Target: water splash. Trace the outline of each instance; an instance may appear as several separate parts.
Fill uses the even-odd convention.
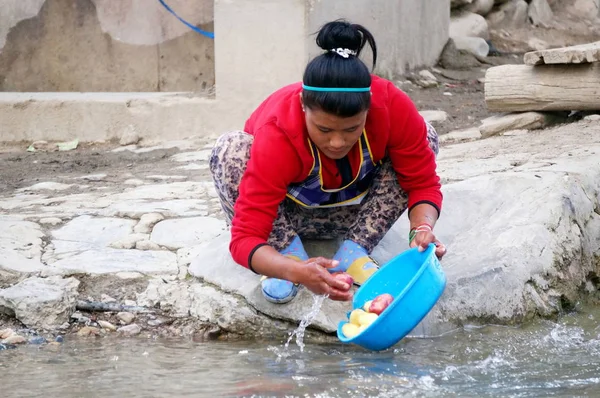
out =
[[[296,337],[296,344],[300,349],[301,352],[303,352],[305,345],[303,342],[304,334],[307,327],[315,320],[321,309],[321,307],[325,299],[328,298],[328,295],[313,295],[313,304],[309,312],[302,319],[297,329],[294,330],[290,335],[284,347],[287,352],[288,347],[294,336]]]

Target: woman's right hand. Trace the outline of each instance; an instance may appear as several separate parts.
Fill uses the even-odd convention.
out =
[[[295,283],[301,284],[315,294],[320,295],[328,295],[330,299],[338,301],[348,301],[352,299],[352,293],[350,290],[352,286],[341,280],[334,277],[328,270],[328,268],[336,268],[339,264],[337,261],[320,257],[309,259],[303,262],[299,262],[293,271],[295,275],[293,279]]]

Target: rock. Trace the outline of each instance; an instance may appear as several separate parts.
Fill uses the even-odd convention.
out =
[[[229,292],[244,298],[246,303],[261,315],[260,320],[265,316],[296,324],[306,315],[306,310],[312,306],[314,296],[306,289],[300,289],[296,298],[291,302],[283,306],[269,303],[263,297],[260,288],[260,277],[247,269],[236,264],[230,256],[228,247],[230,238],[230,233],[225,233],[209,243],[206,250],[193,260],[189,268],[189,273],[220,289],[218,293],[210,293],[218,296],[220,292]],[[329,333],[334,332],[337,328],[337,323],[345,318],[345,314],[349,307],[349,303],[325,300],[321,310],[315,321],[313,327]],[[229,317],[246,319],[251,316],[242,305],[243,301],[235,300],[240,306],[239,313],[233,310],[229,310]],[[207,302],[200,301],[197,305],[202,305],[203,310],[198,312],[209,311],[205,306],[211,305]],[[203,292],[211,291],[207,285],[195,288]],[[244,334],[253,333],[254,327]],[[191,297],[195,297],[193,291]],[[192,304],[193,309],[196,304]]]
[[[596,213],[600,205],[600,161],[600,125],[581,122],[530,133],[524,136],[500,137],[446,147],[438,158],[438,171],[443,179],[444,215],[436,225],[436,236],[450,248],[442,263],[448,282],[443,296],[421,326],[426,334],[438,332],[447,325],[454,325],[462,322],[516,324],[538,316],[556,316],[580,301],[586,300],[587,294],[581,287],[591,282],[598,290],[596,276],[600,246],[600,214]],[[372,254],[381,264],[407,248],[408,219],[403,216]]]
[[[158,306],[164,311],[168,311],[170,315],[177,317],[184,317],[189,316],[191,301],[188,283],[176,282],[165,283],[162,278],[157,278],[150,281],[145,291],[138,295],[138,302],[140,306],[151,308]]]
[[[2,340],[2,344],[22,344],[27,342],[27,340],[25,337],[15,334],[12,335]]]
[[[496,11],[491,12],[488,16],[487,19],[491,27],[506,28],[518,28],[525,27],[528,23],[528,3],[524,0],[514,0],[506,2]]]
[[[592,114],[584,117],[583,120],[589,122],[595,122],[600,121],[600,115],[596,114]]]
[[[529,5],[528,14],[529,18],[534,25],[549,28],[552,26],[554,16],[553,12],[548,3],[547,0],[531,0]]]
[[[490,48],[487,42],[483,39],[479,37],[464,37],[456,36],[458,37],[453,37],[453,39],[457,49],[460,50],[467,51],[475,56],[483,58],[488,56]]]
[[[474,0],[471,4],[466,6],[464,9],[467,11],[478,14],[482,16],[486,16],[492,9],[494,5],[494,0]]]
[[[129,220],[118,218],[103,218],[84,215],[75,218],[67,223],[61,228],[52,232],[54,239],[67,241],[88,243],[98,247],[105,247],[112,242],[125,238],[131,233],[133,228],[136,223],[134,220]]]
[[[0,312],[12,314],[22,323],[31,328],[51,329],[68,320],[70,315],[75,309],[79,281],[74,278],[63,279],[59,277],[41,278],[31,277],[9,288],[0,290]]]
[[[465,5],[471,4],[474,1],[472,0],[451,0],[451,9],[453,9],[461,7]]]
[[[447,69],[454,70],[454,69],[459,70],[468,69],[480,66],[481,64],[474,55],[466,51],[457,49],[454,40],[450,38],[444,48],[438,62],[440,66]]]
[[[56,337],[55,340],[56,343],[63,343],[64,341],[64,337],[59,335],[59,336]]]
[[[47,218],[43,218],[39,220],[39,223],[43,225],[50,225],[54,226],[62,223],[62,221],[60,218],[54,217],[49,217]]]
[[[36,191],[45,190],[56,191],[60,191],[68,189],[73,186],[70,184],[66,184],[55,182],[42,182],[36,184],[32,186],[21,189],[23,191]]]
[[[574,64],[600,62],[600,42],[596,42],[586,44],[560,48],[552,49],[540,49],[537,51],[530,52],[525,54],[524,59],[525,64],[529,65],[552,64]]]
[[[574,4],[569,11],[574,14],[580,17],[593,20],[594,19],[600,17],[600,1],[596,0],[576,0]]]
[[[4,273],[17,275],[22,274],[35,273],[41,271],[45,266],[41,263],[42,243],[42,239],[45,235],[38,224],[31,222],[18,220],[0,219],[0,283]]]
[[[117,314],[117,318],[121,321],[121,323],[126,325],[130,324],[134,321],[135,317],[135,315],[129,312],[120,312]]]
[[[431,123],[441,123],[446,121],[448,117],[448,115],[445,111],[433,110],[426,110],[418,112],[422,115],[421,116],[428,122]]]
[[[156,251],[163,250],[161,246],[156,243],[149,240],[141,240],[143,241],[138,241],[135,248],[138,250],[147,250]]]
[[[144,274],[177,274],[178,270],[175,253],[163,251],[145,251],[112,249],[108,248],[101,250],[95,249],[83,251],[79,253],[56,261],[44,269],[43,275],[99,274],[103,274],[129,272],[138,272]]]
[[[121,146],[134,145],[138,143],[141,139],[140,135],[135,131],[135,129],[132,125],[128,125],[128,126],[122,134],[119,142]]]
[[[416,81],[416,84],[424,88],[438,87],[438,83],[437,79],[430,71],[426,70],[423,70],[419,72],[419,77]]]
[[[477,128],[468,128],[470,129],[459,130],[455,130],[443,135],[439,136],[439,142],[442,144],[457,143],[476,140],[481,139],[481,131]]]
[[[132,325],[123,326],[117,329],[117,332],[127,336],[133,336],[138,335],[142,331],[141,327],[136,324],[130,324]]]
[[[208,161],[212,150],[200,150],[202,151],[186,152],[180,153],[175,155],[170,158],[177,162],[181,162],[204,161]]]
[[[39,345],[47,343],[47,341],[44,337],[40,336],[33,336],[35,337],[31,337],[28,341],[29,344],[35,345]]]
[[[148,325],[154,327],[162,325],[162,324],[166,322],[164,320],[156,319],[155,320],[151,320],[147,322]]]
[[[115,331],[117,330],[116,326],[107,321],[99,320],[97,322],[99,326],[103,328],[111,331]]]
[[[140,241],[149,239],[149,234],[139,233],[134,233],[123,238],[117,241],[110,243],[109,247],[116,249],[132,249],[136,247],[136,244]]]
[[[451,38],[458,37],[479,37],[485,40],[489,40],[489,34],[487,21],[480,15],[470,12],[460,12],[452,15],[451,17],[449,34]]]
[[[530,38],[527,42],[527,44],[532,50],[539,51],[548,49],[550,46],[548,43],[540,39],[536,38]]]
[[[116,303],[117,301],[117,300],[110,296],[105,294],[101,294],[101,301],[104,303]]]
[[[80,337],[85,337],[96,336],[100,335],[100,329],[94,327],[88,326],[83,326],[76,334]]]
[[[164,220],[164,216],[159,213],[149,213],[141,216],[140,220],[134,228],[134,232],[139,233],[148,234],[152,232],[152,228],[160,221]]]
[[[0,330],[0,340],[6,339],[7,338],[15,334],[14,330],[10,329],[11,328],[8,328]]]
[[[520,129],[539,129],[547,126],[552,123],[552,118],[546,114],[538,112],[526,112],[522,113],[517,113],[493,116],[482,120],[481,126],[479,128],[482,138],[487,138],[491,136],[499,134],[506,131]]]
[[[190,217],[192,218],[164,220],[155,225],[151,235],[151,240],[160,245],[172,249],[177,249],[188,246],[195,246],[211,239],[223,233],[227,226],[224,221],[211,217]]]
[[[129,306],[136,306],[138,305],[136,301],[130,300],[124,300],[124,305]]]
[[[90,318],[86,316],[85,316],[78,311],[75,311],[71,316],[71,318],[76,320],[78,323],[82,323],[86,324],[90,322]]]

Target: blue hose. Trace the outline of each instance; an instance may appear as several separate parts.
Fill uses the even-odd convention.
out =
[[[158,0],[165,8],[168,11],[172,14],[184,24],[190,28],[191,29],[209,38],[214,39],[214,33],[204,31],[186,21],[174,12],[174,10],[169,7],[163,0]]]

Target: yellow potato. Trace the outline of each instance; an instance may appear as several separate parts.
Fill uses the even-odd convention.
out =
[[[364,304],[363,309],[365,312],[369,312],[370,307],[372,303],[372,300],[371,300],[369,301],[368,301]]]
[[[357,326],[360,326],[359,318],[363,315],[367,313],[361,309],[356,309],[351,312],[349,320],[351,321],[349,322]]]
[[[351,323],[347,323],[342,326],[342,331],[343,335],[347,338],[352,338],[359,334],[359,327]]]
[[[373,313],[365,313],[359,317],[359,322],[360,326],[364,326],[367,327],[373,323],[378,317],[378,315]]]
[[[362,333],[368,326],[361,326],[359,327],[358,328],[358,334]]]

